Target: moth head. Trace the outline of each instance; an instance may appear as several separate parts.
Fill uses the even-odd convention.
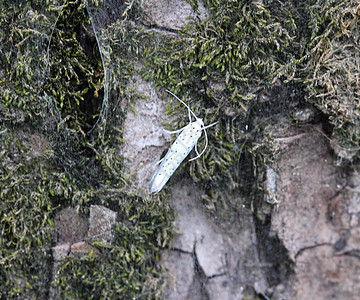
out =
[[[196,116],[196,121],[194,122],[192,122],[192,124],[195,128],[196,126],[196,129],[202,130],[204,127],[204,123],[202,119],[201,118],[197,118]]]

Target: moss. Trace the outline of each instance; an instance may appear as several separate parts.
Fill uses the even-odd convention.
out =
[[[200,159],[180,167],[180,173],[186,169],[195,181],[203,183],[207,194],[216,202],[218,211],[224,209],[228,213],[232,211],[231,206],[237,207],[240,202],[230,204],[222,202],[230,200],[229,194],[242,188],[244,197],[257,188],[254,181],[266,164],[271,162],[274,156],[271,134],[271,127],[278,123],[279,107],[289,110],[282,102],[273,101],[271,106],[267,107],[268,111],[262,110],[256,100],[258,93],[273,93],[272,83],[279,78],[291,81],[296,71],[296,57],[291,46],[296,37],[296,26],[291,4],[268,1],[204,1],[211,14],[203,21],[194,18],[187,28],[180,32],[178,37],[154,35],[150,37],[145,50],[146,66],[142,71],[145,78],[155,81],[158,87],[168,88],[189,104],[196,115],[203,118],[206,125],[218,119],[220,124],[208,130],[209,144],[208,149]],[[186,110],[176,103],[167,110],[170,116],[175,115],[174,121],[167,125],[179,128],[185,126],[188,121]],[[192,6],[196,9],[196,1],[191,1]],[[289,84],[289,90],[294,86]]]
[[[358,159],[360,154],[359,149],[360,133],[359,129],[360,119],[359,93],[360,89],[358,78],[360,58],[358,54],[360,49],[358,44],[359,36],[359,6],[357,1],[318,1],[316,5],[309,6],[308,11],[310,18],[309,23],[311,31],[311,37],[307,45],[307,54],[309,58],[304,68],[306,72],[304,75],[306,84],[308,101],[312,103],[328,116],[329,120],[333,127],[332,139],[335,150],[340,157],[349,160]]]
[[[356,1],[334,1],[326,0],[298,2],[248,1],[204,1],[211,14],[203,21],[196,18],[177,36],[152,35],[144,51],[147,65],[142,71],[145,78],[155,81],[158,87],[169,88],[190,105],[195,114],[204,118],[205,125],[219,119],[219,125],[208,130],[209,148],[201,159],[181,167],[180,172],[186,169],[195,181],[202,182],[212,197],[219,199],[224,192],[241,188],[251,194],[253,189],[259,191],[267,164],[271,164],[278,152],[271,140],[281,123],[290,125],[296,122],[291,116],[296,109],[306,106],[305,100],[326,115],[333,128],[331,133],[332,143],[339,156],[349,159],[356,159],[359,154],[359,125],[357,52],[359,6]],[[169,106],[168,114],[175,117],[174,121],[166,125],[177,129],[187,124],[186,111],[177,103]],[[279,98],[277,94],[279,82],[284,86]],[[197,1],[188,1],[196,11]],[[263,105],[261,98],[268,99],[269,105]],[[248,181],[241,180],[252,173]],[[247,166],[239,170],[239,165]]]
[[[97,48],[97,44],[90,25],[90,20],[86,13],[85,4],[80,1],[75,1],[66,3],[56,24],[52,37],[49,49],[50,71],[51,76],[44,88],[45,92],[55,99],[57,105],[67,126],[72,129],[87,132],[92,128],[99,114],[100,109],[103,96],[103,82],[104,76],[102,62]]]
[[[205,21],[195,20],[176,36],[148,32],[135,22],[141,12],[138,0],[118,7],[124,18],[101,28],[100,43],[102,57],[87,46],[96,44],[88,26],[89,18],[80,1],[68,2],[62,7],[54,5],[45,10],[41,2],[5,4],[1,7],[0,33],[2,69],[0,75],[0,142],[1,167],[0,174],[1,263],[0,282],[1,296],[9,298],[47,298],[50,284],[65,298],[86,298],[85,292],[92,289],[94,297],[132,297],[157,298],[164,282],[159,271],[155,266],[160,250],[168,246],[172,236],[171,221],[175,218],[168,206],[166,196],[155,196],[148,200],[127,193],[127,180],[123,174],[124,163],[117,151],[122,140],[122,122],[125,116],[120,104],[130,105],[141,96],[125,87],[134,74],[141,73],[144,78],[154,81],[158,88],[169,88],[188,103],[206,125],[218,119],[220,124],[208,130],[209,146],[203,157],[190,164],[184,164],[178,172],[188,172],[194,180],[202,183],[207,195],[207,203],[229,220],[240,212],[240,205],[246,204],[250,207],[262,192],[261,185],[267,164],[271,164],[277,153],[272,140],[277,129],[294,121],[291,116],[295,108],[304,106],[303,95],[307,95],[306,100],[327,115],[334,128],[333,139],[344,149],[354,149],[353,160],[358,154],[358,87],[356,79],[358,60],[358,7],[354,1],[322,0],[300,3],[296,7],[289,2],[255,1],[204,1],[211,13]],[[61,208],[70,206],[77,207],[86,214],[91,203],[105,205],[118,212],[121,220],[114,230],[116,238],[112,245],[93,244],[99,251],[98,257],[93,253],[81,258],[68,258],[60,264],[59,274],[52,279],[50,249],[54,242],[51,237],[54,215]],[[175,118],[168,126],[179,128],[187,124],[187,111],[170,97],[168,114]],[[42,150],[36,152],[30,137],[42,135]],[[106,102],[101,103],[103,84]],[[46,55],[50,39],[50,62]],[[189,1],[194,9],[198,7],[196,1]],[[239,201],[239,197],[247,198],[249,202]]]
[[[51,216],[55,208],[48,199],[52,191],[48,181],[57,182],[56,175],[49,172],[38,158],[32,158],[29,150],[22,144],[21,137],[11,134],[10,130],[2,134],[0,148],[2,154],[0,172],[0,200],[1,237],[0,244],[2,273],[1,287],[2,295],[7,298],[17,297],[28,294],[38,298],[46,297],[48,284],[51,277],[50,252],[52,223]]]
[[[47,45],[47,39],[51,32],[53,22],[56,17],[56,13],[50,13],[46,15],[42,10],[41,4],[36,1],[30,5],[30,2],[12,1],[5,1],[0,9],[1,19],[0,24],[1,28],[0,39],[1,46],[0,51],[2,69],[0,79],[0,100],[4,107],[14,107],[26,109],[28,118],[35,119],[42,111],[46,104],[41,98],[43,79],[46,75],[47,65],[46,49]],[[34,49],[39,49],[39,51],[34,51]]]
[[[115,28],[109,28],[109,35],[103,35],[113,46],[112,65],[107,65],[113,89],[109,93],[107,112],[104,116],[107,125],[105,131],[95,130],[87,134],[99,114],[99,102],[94,103],[90,98],[101,99],[102,73],[103,64],[95,48],[86,49],[94,40],[87,31],[88,17],[80,1],[66,2],[64,6],[45,6],[34,2],[30,3],[3,4],[0,37],[3,43],[1,48],[4,67],[1,71],[0,136],[1,163],[0,168],[0,229],[2,233],[0,241],[0,253],[1,261],[0,282],[1,298],[49,298],[51,286],[55,286],[58,293],[68,298],[88,297],[88,287],[96,296],[116,295],[120,298],[141,296],[154,299],[161,292],[162,280],[161,270],[154,267],[161,249],[167,246],[172,237],[171,222],[174,217],[166,202],[166,197],[147,200],[127,194],[122,160],[117,151],[122,138],[121,122],[124,116],[119,105],[119,95],[130,103],[138,97],[134,91],[125,91],[126,84],[133,73],[134,67],[126,58],[132,56],[137,47],[136,34],[142,31],[130,22],[111,25],[120,29],[123,40],[119,43],[113,43]],[[122,221],[114,230],[117,239],[110,247],[95,243],[101,255],[78,258],[69,258],[60,264],[58,276],[52,277],[53,263],[51,249],[55,242],[53,236],[55,215],[60,209],[71,206],[87,214],[91,204],[103,204],[118,212]],[[132,10],[127,10],[126,18],[132,17]],[[28,31],[36,24],[38,32]],[[48,49],[50,62],[46,56]],[[126,46],[133,46],[132,50]]]
[[[92,299],[107,298],[129,298],[138,297],[148,299],[156,298],[161,295],[164,282],[159,273],[160,269],[154,265],[158,259],[159,249],[166,247],[172,236],[170,217],[172,214],[168,207],[158,198],[153,201],[145,201],[141,198],[124,196],[124,194],[111,192],[107,196],[111,206],[117,207],[121,221],[114,229],[115,241],[110,245],[96,247],[101,251],[99,255],[90,254],[90,256],[66,260],[62,263],[58,272],[57,278],[53,283],[59,290],[59,295],[68,299],[88,298]],[[92,291],[90,296],[88,290]]]
[[[289,62],[289,58],[286,54],[286,49],[294,38],[295,28],[290,9],[276,4],[267,5],[267,2],[257,1],[227,1],[223,3],[216,1],[206,1],[211,14],[204,22],[194,21],[181,33],[182,38],[173,41],[173,37],[169,37],[163,50],[159,49],[161,53],[157,54],[154,62],[157,68],[149,71],[148,75],[163,85],[170,87],[182,87],[186,90],[198,90],[198,95],[208,94],[210,89],[209,83],[220,81],[224,78],[227,90],[232,91],[236,88],[240,89],[237,98],[246,99],[247,94],[251,93],[252,85],[271,81],[280,73],[286,75],[286,67]],[[217,99],[217,104],[221,104],[222,99]]]
[[[0,210],[2,238],[0,242],[2,259],[1,284],[2,293],[8,297],[32,295],[36,298],[46,298],[50,284],[58,288],[58,293],[68,299],[85,298],[91,288],[94,299],[103,295],[122,297],[134,296],[144,293],[149,296],[160,293],[162,278],[155,264],[159,254],[159,250],[167,246],[172,237],[171,223],[173,215],[168,205],[156,197],[150,201],[128,195],[120,190],[112,181],[116,167],[108,177],[108,183],[98,187],[85,185],[81,177],[73,177],[69,174],[61,173],[60,167],[52,166],[53,157],[34,157],[32,149],[28,146],[24,136],[7,133],[2,136],[2,143],[0,149],[2,154],[1,173],[1,199]],[[62,207],[76,206],[86,213],[89,203],[106,205],[119,212],[121,223],[114,229],[116,238],[111,246],[103,246],[95,243],[101,254],[96,257],[92,256],[77,258],[70,258],[61,263],[58,275],[51,281],[51,273],[52,263],[51,254],[53,223],[54,214]]]

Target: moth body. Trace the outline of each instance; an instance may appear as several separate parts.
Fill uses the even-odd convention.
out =
[[[172,93],[168,91],[171,94],[188,108],[190,123],[181,129],[170,133],[176,133],[181,132],[164,157],[159,161],[160,165],[153,176],[149,187],[150,193],[158,193],[164,186],[178,167],[183,160],[187,157],[191,150],[195,147],[195,149],[197,156],[189,160],[190,161],[200,157],[206,149],[208,143],[206,129],[218,123],[216,122],[205,127],[202,119],[196,117],[196,116],[185,103]],[[202,133],[204,130],[206,141],[205,147],[199,155],[197,148],[197,143]],[[191,114],[195,117],[196,121],[192,123]]]
[[[167,182],[183,160],[184,160],[197,143],[198,140],[201,136],[201,132],[204,125],[203,121],[201,119],[197,119],[196,122],[190,123],[185,127],[183,129],[181,133],[172,145],[165,156],[162,160],[160,165],[154,175],[151,181],[150,186],[150,193],[158,193],[163,187]]]

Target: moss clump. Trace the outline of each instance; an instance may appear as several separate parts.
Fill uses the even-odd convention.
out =
[[[315,5],[309,6],[308,11],[310,18],[311,37],[307,46],[307,51],[309,58],[305,67],[305,81],[308,94],[308,100],[329,116],[329,120],[333,127],[332,139],[334,148],[340,157],[351,160],[359,158],[360,124],[360,95],[359,72],[360,58],[359,54],[360,48],[358,42],[360,37],[359,24],[360,9],[358,1],[318,1]]]
[[[209,194],[218,199],[228,191],[238,190],[240,186],[246,188],[247,194],[252,187],[254,166],[262,166],[272,158],[270,135],[265,140],[262,131],[267,122],[258,122],[257,126],[253,125],[254,119],[264,116],[262,111],[256,109],[256,97],[259,92],[271,93],[271,83],[280,77],[290,80],[294,76],[296,58],[290,46],[295,39],[296,27],[290,5],[265,1],[204,1],[211,14],[204,20],[194,19],[177,38],[173,36],[153,36],[145,51],[147,65],[143,70],[144,77],[155,81],[158,86],[169,88],[185,101],[190,103],[192,110],[208,124],[219,119],[219,125],[208,130],[209,146],[203,157],[185,167],[190,167],[190,175],[197,181],[204,182]],[[181,115],[171,108],[167,113],[176,115],[175,123],[177,128],[185,126],[188,122],[186,109],[181,108]],[[275,102],[271,109],[276,110],[278,106]],[[249,119],[249,112],[253,112],[253,119]],[[247,178],[250,180],[243,183],[241,178]],[[240,163],[247,168],[239,168]],[[263,159],[261,163],[257,160],[261,157]],[[176,103],[175,108],[182,105]],[[275,121],[268,118],[268,122]]]
[[[206,1],[212,14],[202,22],[194,22],[189,25],[182,34],[182,39],[172,42],[171,56],[165,53],[160,54],[155,62],[158,67],[151,76],[161,81],[162,85],[169,86],[184,86],[188,89],[208,89],[206,83],[219,79],[225,78],[226,87],[231,91],[240,85],[244,89],[257,81],[272,80],[289,63],[289,59],[284,53],[294,37],[295,28],[290,10],[283,6],[266,5],[266,2],[258,1],[251,2],[241,1],[221,3],[217,1]],[[180,76],[184,79],[180,82],[177,81]],[[246,81],[250,84],[242,84]]]
[[[50,73],[50,77],[45,87],[45,92],[55,100],[67,127],[74,130],[88,132],[94,124],[99,113],[103,96],[103,80],[104,76],[102,63],[97,46],[96,40],[92,32],[92,28],[90,24],[90,20],[86,12],[85,4],[80,1],[66,2],[57,21],[51,40],[49,49]]]
[[[32,1],[28,3],[5,4],[1,9],[2,14],[0,36],[3,45],[0,49],[4,67],[1,71],[0,136],[0,229],[1,233],[0,246],[1,267],[0,276],[0,293],[2,298],[49,298],[51,286],[55,286],[60,295],[72,298],[87,297],[90,289],[99,297],[106,295],[115,295],[121,298],[141,296],[155,298],[161,290],[162,279],[160,270],[154,268],[160,249],[167,246],[172,237],[171,222],[174,217],[167,204],[166,199],[153,198],[148,201],[126,193],[126,179],[122,173],[123,163],[117,152],[121,138],[122,111],[119,105],[119,95],[125,94],[124,87],[130,75],[133,69],[130,63],[114,54],[114,64],[121,62],[116,69],[111,69],[111,80],[119,80],[114,93],[109,93],[107,109],[109,113],[102,115],[106,123],[106,131],[92,131],[92,135],[85,134],[93,123],[92,119],[99,112],[83,105],[98,92],[101,100],[102,68],[99,58],[86,48],[91,42],[82,44],[81,32],[89,20],[80,1],[74,2],[65,2],[63,6],[52,6]],[[105,205],[118,212],[121,217],[118,227],[114,229],[116,240],[112,245],[106,246],[94,243],[100,254],[95,257],[70,258],[60,263],[59,276],[52,278],[53,262],[50,248],[55,245],[52,234],[54,230],[54,217],[60,209],[71,206],[87,214],[91,204]],[[113,49],[125,52],[122,44],[113,43]],[[135,96],[129,91],[129,101]],[[35,23],[39,32],[32,31]],[[46,58],[49,49],[50,61]],[[132,44],[137,44],[135,37]],[[126,15],[131,16],[129,9]],[[55,18],[61,13],[60,19]]]
[[[57,15],[56,11],[46,13],[43,8],[41,1],[3,1],[0,10],[0,58],[1,62],[0,85],[0,100],[4,107],[12,107],[26,109],[28,118],[35,119],[42,113],[47,104],[41,96],[43,89],[44,79],[47,74],[47,43]]]
[[[1,277],[0,289],[4,298],[22,298],[27,295],[36,298],[46,298],[51,277],[51,233],[53,229],[53,214],[57,207],[56,202],[64,202],[74,197],[78,191],[74,189],[66,175],[58,173],[49,167],[50,163],[46,154],[42,157],[34,154],[30,140],[24,137],[26,133],[15,132],[2,124],[0,143],[1,160],[0,171],[0,225],[1,237],[0,241]],[[78,198],[82,198],[84,193],[80,193]]]
[[[9,129],[2,128],[2,136],[0,147],[1,156],[0,177],[0,209],[1,227],[0,254],[2,258],[1,279],[0,287],[3,295],[8,298],[30,295],[36,298],[48,298],[50,284],[56,288],[59,296],[71,299],[86,298],[90,289],[94,298],[104,296],[124,298],[137,296],[144,293],[149,299],[161,293],[162,279],[160,271],[154,266],[159,254],[159,250],[167,246],[172,237],[171,221],[174,217],[168,205],[156,197],[149,201],[129,195],[119,189],[120,183],[114,180],[117,169],[111,164],[114,168],[110,174],[105,170],[101,171],[101,160],[98,164],[98,176],[105,179],[104,183],[98,181],[98,186],[86,185],[84,178],[61,172],[61,167],[55,164],[54,158],[49,150],[41,156],[35,155],[26,134],[11,134]],[[93,244],[99,251],[100,255],[75,258],[69,258],[60,263],[60,268],[55,278],[51,276],[53,264],[50,246],[54,246],[53,235],[55,214],[61,207],[76,206],[86,213],[90,203],[109,206],[118,212],[120,221],[115,229],[115,241],[110,245]]]
[[[171,222],[174,216],[166,202],[156,197],[147,201],[141,198],[132,196],[122,191],[121,169],[116,165],[116,157],[112,154],[97,148],[102,155],[91,165],[96,171],[95,175],[89,174],[85,166],[76,165],[77,172],[65,172],[64,165],[60,165],[50,144],[45,137],[33,144],[31,136],[35,138],[38,133],[15,131],[3,124],[1,128],[0,151],[1,155],[0,176],[0,211],[1,225],[0,254],[2,261],[0,290],[5,298],[30,296],[36,298],[48,298],[50,285],[56,287],[59,296],[71,299],[86,298],[90,289],[94,298],[109,295],[121,298],[134,297],[143,293],[150,299],[161,293],[162,279],[160,270],[155,268],[155,263],[158,258],[160,249],[167,247],[172,237]],[[87,215],[89,204],[102,204],[118,211],[120,221],[114,230],[116,239],[111,245],[94,244],[100,253],[97,257],[92,256],[76,258],[69,258],[60,263],[59,270],[56,277],[52,277],[53,263],[51,249],[54,244],[53,236],[55,215],[61,208],[71,206],[77,207]],[[33,152],[39,143],[43,143],[43,153]],[[88,177],[80,175],[87,172]],[[91,177],[97,175],[98,181]],[[81,160],[86,157],[78,156]]]
[[[130,197],[120,193],[113,192],[106,197],[111,206],[117,208],[121,221],[114,229],[115,241],[110,245],[103,246],[97,245],[100,254],[95,255],[92,253],[86,257],[68,259],[62,263],[57,275],[57,279],[52,283],[58,288],[60,297],[69,299],[90,298],[88,299],[111,298],[127,299],[137,297],[148,299],[154,299],[161,295],[164,283],[162,278],[159,274],[160,269],[154,265],[158,259],[159,249],[166,247],[172,235],[170,219],[172,212],[158,197],[151,201],[146,201],[137,197]]]

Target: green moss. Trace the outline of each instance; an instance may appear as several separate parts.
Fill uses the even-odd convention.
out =
[[[2,135],[0,150],[2,154],[0,177],[0,212],[2,237],[0,241],[0,251],[2,259],[1,282],[1,292],[8,297],[31,295],[37,298],[46,298],[50,284],[58,288],[58,293],[68,299],[85,298],[91,288],[94,299],[104,295],[120,297],[132,297],[144,293],[150,298],[159,293],[163,282],[155,263],[158,258],[159,250],[167,246],[172,237],[172,227],[171,222],[174,218],[169,206],[157,197],[147,201],[141,198],[130,196],[118,189],[121,184],[115,184],[112,180],[116,173],[115,164],[110,164],[115,168],[110,175],[104,170],[108,183],[96,188],[96,186],[86,186],[81,177],[73,177],[69,174],[60,173],[61,167],[52,165],[53,157],[34,157],[31,147],[27,146],[28,140],[22,136],[8,133]],[[119,212],[121,223],[114,229],[116,241],[109,246],[95,244],[101,255],[67,259],[61,263],[58,275],[51,281],[52,260],[50,247],[53,245],[54,215],[61,207],[76,206],[86,213],[89,203],[106,205]],[[99,164],[97,176],[102,172]]]
[[[187,171],[195,181],[203,183],[208,195],[214,199],[218,199],[217,208],[227,206],[227,213],[233,209],[228,206],[238,204],[221,203],[222,199],[227,202],[231,197],[227,194],[242,189],[247,196],[256,187],[254,181],[266,164],[271,162],[274,157],[272,139],[270,135],[271,128],[278,123],[279,107],[284,107],[283,101],[278,104],[274,101],[267,107],[268,111],[262,110],[256,101],[258,93],[273,93],[272,83],[279,78],[291,81],[296,70],[296,57],[291,46],[296,38],[296,27],[291,4],[268,1],[205,1],[210,14],[203,22],[195,18],[178,36],[162,36],[155,34],[149,37],[145,51],[146,65],[142,72],[144,77],[155,82],[157,86],[170,89],[191,106],[196,115],[203,118],[205,125],[217,120],[220,124],[208,130],[209,144],[208,149],[201,158],[191,163],[181,166],[179,172]],[[167,113],[176,118],[168,126],[179,128],[185,126],[188,122],[186,109],[171,98],[172,104]],[[192,6],[196,9],[196,1],[191,1]],[[204,144],[203,138],[199,144]]]
[[[57,12],[45,13],[40,3],[35,0],[30,6],[30,2],[22,1],[5,1],[0,8],[1,19],[0,24],[1,28],[0,37],[0,56],[2,68],[0,76],[0,100],[4,107],[15,107],[27,110],[27,117],[34,119],[41,113],[46,104],[41,97],[43,89],[43,80],[47,73],[47,60],[46,53],[48,38],[51,34],[52,25],[57,16]]]
[[[0,279],[1,296],[8,298],[47,298],[51,284],[64,298],[85,298],[90,289],[94,298],[109,297],[127,298],[131,297],[156,298],[162,290],[163,282],[161,271],[155,268],[160,250],[168,246],[172,236],[171,223],[174,217],[164,196],[155,196],[148,200],[127,194],[127,180],[123,174],[124,163],[117,150],[122,140],[122,122],[125,116],[120,104],[131,105],[141,96],[126,88],[132,77],[140,73],[144,78],[155,82],[158,88],[168,88],[190,104],[193,111],[208,124],[218,119],[220,124],[208,130],[209,147],[201,158],[190,164],[184,164],[179,171],[188,173],[205,187],[208,204],[229,220],[237,215],[243,202],[238,197],[246,198],[250,208],[260,191],[266,165],[272,163],[277,153],[272,140],[275,131],[286,124],[291,124],[293,109],[304,106],[303,93],[307,95],[306,100],[327,115],[334,128],[333,138],[341,148],[355,150],[351,160],[358,156],[359,129],[358,84],[358,13],[356,1],[311,1],[295,6],[288,2],[270,1],[205,1],[211,15],[203,21],[195,20],[176,36],[147,32],[134,21],[141,13],[139,1],[132,1],[122,7],[124,19],[107,24],[99,35],[102,57],[92,48],[89,52],[85,46],[96,42],[88,27],[89,17],[80,1],[66,2],[64,7],[53,6],[44,13],[40,2],[4,4],[0,12],[0,57],[3,67],[0,74],[0,156],[1,160],[0,179],[1,260]],[[91,204],[105,205],[118,212],[121,220],[114,230],[115,240],[111,245],[93,244],[100,251],[80,258],[68,258],[60,264],[59,272],[50,282],[52,266],[50,247],[55,245],[51,235],[55,213],[63,207],[77,207],[86,215]],[[187,110],[170,97],[168,113],[175,118],[168,126],[179,128],[188,123]],[[41,136],[41,149],[36,151],[32,136]],[[102,85],[109,89],[103,93],[107,102],[102,103]],[[50,62],[46,55],[50,39]],[[189,1],[195,10],[198,6],[196,1]],[[82,45],[83,37],[91,41]],[[87,134],[97,120],[96,128]]]
[[[158,67],[154,70],[149,70],[148,74],[152,79],[156,79],[159,85],[183,87],[187,90],[197,90],[201,96],[205,92],[209,93],[210,88],[209,83],[225,80],[226,89],[232,91],[236,88],[240,89],[238,97],[246,100],[246,94],[250,93],[253,83],[271,81],[280,74],[287,75],[286,68],[290,58],[286,55],[286,49],[294,38],[295,27],[290,10],[283,6],[276,4],[267,5],[259,1],[252,2],[246,1],[228,1],[223,3],[218,1],[206,1],[211,12],[210,16],[202,22],[194,21],[181,33],[183,38],[175,40],[170,36],[163,49],[158,49],[162,52],[154,54],[157,59],[152,62]],[[217,99],[216,103],[220,104],[222,99]]]
[[[140,295],[146,298],[155,298],[160,294],[163,281],[160,269],[155,268],[160,249],[166,248],[172,237],[171,222],[174,217],[165,199],[153,198],[147,201],[142,198],[129,195],[126,191],[126,179],[122,172],[123,162],[117,151],[122,139],[121,123],[124,117],[119,104],[121,97],[130,104],[139,97],[134,90],[124,90],[135,68],[129,58],[137,51],[139,43],[135,35],[142,32],[131,22],[119,22],[110,26],[101,45],[112,45],[112,54],[105,61],[110,81],[111,89],[108,96],[107,111],[102,117],[106,123],[105,131],[93,130],[90,135],[86,135],[100,113],[99,101],[94,104],[91,99],[102,99],[101,90],[103,83],[103,66],[96,47],[88,52],[82,35],[92,43],[91,34],[87,32],[89,19],[80,1],[69,2],[62,6],[49,6],[47,11],[39,4],[5,4],[1,9],[1,23],[0,38],[3,43],[0,49],[4,67],[1,71],[0,136],[0,215],[1,225],[0,253],[1,261],[0,282],[1,298],[28,298],[44,299],[49,297],[50,286],[56,286],[55,291],[68,299],[88,296],[88,290],[94,291],[94,297],[117,296],[121,298]],[[87,215],[91,204],[99,204],[107,206],[119,213],[121,221],[114,230],[116,239],[112,245],[93,244],[98,248],[100,255],[77,258],[69,258],[60,263],[58,276],[52,277],[53,263],[51,249],[54,244],[54,217],[59,210],[66,207],[76,207]],[[40,35],[26,29],[37,23]],[[117,27],[120,31],[121,42],[114,43]],[[132,17],[134,11],[127,9],[126,18]],[[46,19],[45,14],[54,11],[53,18]],[[48,49],[50,61],[46,58]],[[36,23],[39,19],[47,21]]]
[[[107,298],[131,298],[138,297],[146,299],[153,299],[159,297],[163,291],[163,279],[159,274],[160,269],[154,265],[158,259],[159,249],[166,247],[172,237],[171,218],[172,214],[168,207],[158,198],[148,201],[135,197],[129,197],[119,193],[112,193],[108,195],[110,205],[117,208],[120,215],[121,223],[114,228],[115,241],[110,245],[97,247],[100,251],[99,255],[90,254],[86,257],[68,259],[62,263],[53,285],[58,288],[60,296],[70,299],[88,298],[92,299]],[[88,290],[92,291],[90,295]]]
[[[43,298],[47,293],[51,269],[50,260],[51,233],[53,226],[51,216],[55,208],[49,200],[51,192],[49,181],[57,181],[56,175],[50,173],[48,169],[43,167],[41,161],[37,158],[33,158],[29,150],[22,144],[21,137],[8,133],[3,133],[0,138],[1,142],[0,147],[2,154],[0,172],[0,218],[1,222],[0,226],[1,236],[0,242],[1,272],[1,292],[4,297],[9,298],[27,294],[37,298]]]
[[[102,62],[97,47],[96,40],[92,32],[92,28],[90,25],[90,20],[86,13],[85,4],[80,1],[66,3],[58,20],[52,36],[49,50],[50,58],[50,72],[51,76],[45,87],[45,92],[55,99],[57,105],[67,126],[72,129],[87,132],[92,128],[99,114],[100,109],[103,96],[103,80],[104,76]]]

